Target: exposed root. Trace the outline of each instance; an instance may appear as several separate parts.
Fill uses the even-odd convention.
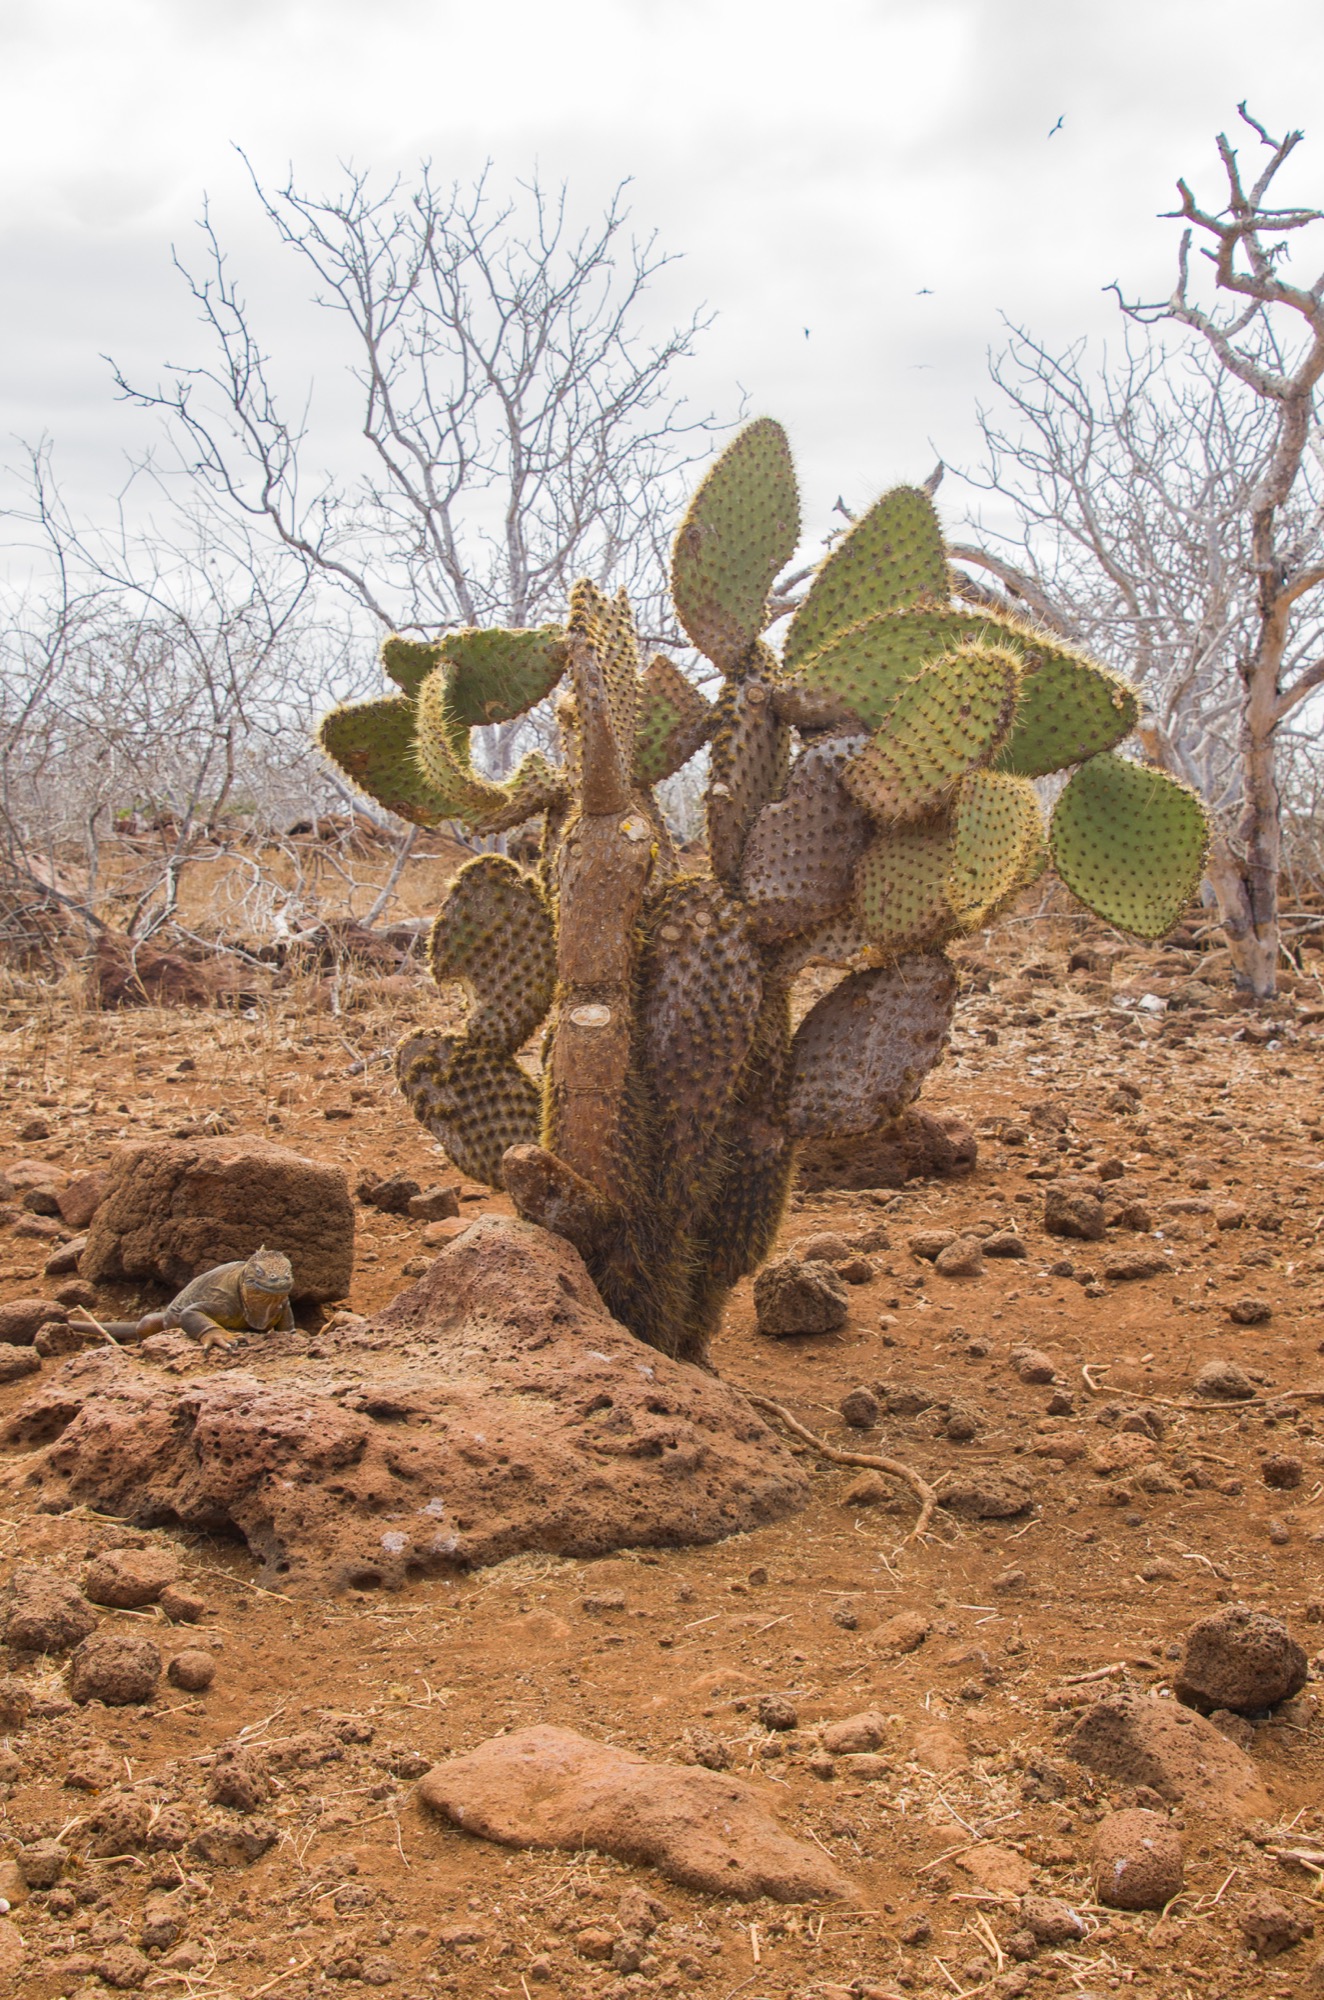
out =
[[[841,1450],[827,1443],[793,1417],[783,1406],[738,1384],[734,1384],[753,1406],[775,1417],[796,1437],[809,1445],[826,1459],[834,1463],[879,1471],[909,1486],[920,1502],[920,1514],[906,1541],[922,1539],[928,1532],[940,1495],[917,1471],[903,1462],[886,1456]]]

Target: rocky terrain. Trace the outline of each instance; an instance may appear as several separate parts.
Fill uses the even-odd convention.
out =
[[[965,954],[956,1040],[923,1099],[978,1140],[978,1166],[960,1178],[797,1195],[770,1278],[739,1288],[702,1385],[704,1443],[746,1498],[738,1532],[726,1532],[717,1485],[684,1548],[662,1467],[681,1420],[650,1405],[677,1384],[561,1409],[549,1390],[527,1427],[536,1477],[571,1457],[558,1426],[581,1425],[593,1464],[622,1465],[556,1546],[471,1463],[474,1518],[516,1525],[460,1562],[334,1565],[343,1523],[394,1515],[393,1489],[323,1458],[316,1511],[289,1484],[323,1430],[291,1416],[258,1481],[239,1477],[223,1425],[205,1490],[158,1469],[185,1411],[230,1396],[235,1378],[328,1398],[392,1476],[437,1423],[487,1444],[495,1309],[470,1268],[510,1205],[458,1177],[396,1099],[383,1054],[407,1025],[439,1020],[435,993],[397,977],[384,998],[367,975],[291,986],[259,1009],[89,1011],[71,987],[4,995],[0,1121],[0,1552],[0,1990],[36,2000],[135,1991],[298,2000],[356,1990],[580,2000],[656,1992],[747,1999],[1324,1992],[1324,1724],[1317,1693],[1324,1662],[1324,995],[1304,973],[1270,1009],[1241,1007],[1215,950],[1136,950],[1084,925],[1013,929],[1007,947]],[[341,1173],[355,1199],[353,1272],[340,1292],[329,1226],[322,1296],[298,1304],[299,1330],[205,1359],[181,1343],[111,1356],[72,1322],[133,1316],[169,1295],[107,1232],[104,1176],[125,1143],[259,1140]],[[570,1300],[545,1384],[624,1352],[568,1259],[524,1276]],[[148,1383],[156,1456],[125,1476],[131,1430],[92,1423]],[[351,1399],[398,1340],[429,1404]],[[776,1401],[838,1456],[733,1414],[739,1387]],[[918,1540],[918,1492],[866,1462],[902,1460],[939,1502]],[[322,1535],[320,1566],[278,1565]]]

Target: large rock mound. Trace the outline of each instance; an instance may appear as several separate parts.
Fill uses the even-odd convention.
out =
[[[354,1207],[343,1171],[311,1161],[259,1138],[178,1141],[154,1140],[125,1146],[112,1162],[79,1265],[81,1275],[94,1282],[153,1279],[175,1290],[216,1264],[248,1257],[262,1243],[287,1255],[294,1269],[296,1299],[324,1301],[345,1297],[352,1276]]]
[[[808,1486],[794,1459],[736,1391],[643,1345],[608,1315],[578,1255],[566,1241],[525,1223],[487,1216],[470,1227],[438,1258],[425,1277],[373,1321],[347,1319],[311,1340],[299,1333],[249,1341],[243,1368],[209,1368],[182,1337],[160,1336],[143,1350],[94,1349],[73,1357],[10,1419],[5,1442],[36,1454],[15,1471],[48,1508],[82,1503],[145,1526],[176,1520],[204,1531],[238,1530],[266,1564],[267,1580],[301,1587],[397,1585],[410,1577],[496,1562],[525,1549],[593,1557],[624,1546],[703,1544],[782,1516],[805,1502]]]

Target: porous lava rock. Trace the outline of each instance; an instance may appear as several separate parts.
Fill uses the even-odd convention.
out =
[[[1105,1208],[1098,1185],[1077,1176],[1047,1185],[1044,1196],[1043,1226],[1049,1234],[1087,1241],[1098,1241],[1104,1237],[1106,1227]]]
[[[1247,1819],[1264,1815],[1271,1807],[1258,1770],[1249,1757],[1203,1717],[1175,1702],[1144,1696],[1116,1696],[1099,1701],[1086,1710],[1067,1741],[1068,1755],[1118,1785],[1149,1788],[1170,1803],[1182,1803],[1204,1813]]]
[[[1314,1924],[1311,1918],[1297,1916],[1272,1892],[1265,1890],[1252,1894],[1243,1901],[1237,1913],[1238,1927],[1246,1941],[1261,1960],[1278,1956],[1314,1934]]]
[[[1090,1856],[1091,1873],[1097,1900],[1109,1907],[1127,1911],[1160,1909],[1182,1890],[1184,1876],[1184,1860],[1180,1835],[1161,1814],[1142,1808],[1107,1813],[1095,1829]]]
[[[309,1342],[292,1335],[242,1368],[211,1368],[199,1354],[193,1374],[174,1374],[140,1349],[98,1348],[70,1358],[8,1420],[3,1439],[27,1453],[25,1490],[43,1508],[82,1504],[147,1527],[167,1518],[206,1533],[238,1531],[265,1564],[264,1583],[309,1588],[386,1585],[500,1561],[524,1549],[591,1557],[623,1547],[706,1544],[782,1517],[805,1503],[809,1484],[794,1458],[735,1390],[642,1344],[609,1316],[576,1252],[564,1239],[517,1220],[486,1216],[468,1228],[412,1287],[372,1320],[350,1318]]]
[[[0,1342],[0,1384],[12,1382],[32,1373],[40,1372],[43,1357],[31,1346],[20,1346]]]
[[[106,1172],[106,1193],[91,1222],[79,1270],[91,1282],[155,1280],[176,1290],[211,1266],[247,1257],[262,1244],[286,1254],[293,1266],[296,1298],[322,1302],[346,1295],[353,1269],[354,1207],[345,1173],[258,1138],[141,1141],[121,1148]]]
[[[21,1563],[15,1566],[8,1595],[0,1611],[0,1625],[6,1645],[18,1652],[59,1653],[79,1644],[97,1627],[97,1616],[76,1587],[59,1573],[38,1565]]]
[[[790,1837],[778,1824],[753,1787],[740,1779],[698,1767],[658,1763],[560,1728],[538,1726],[490,1740],[435,1767],[418,1782],[422,1803],[468,1833],[513,1847],[596,1849],[632,1864],[650,1866],[684,1887],[727,1897],[802,1902],[850,1896],[850,1885],[823,1851]]]
[[[56,1199],[61,1218],[69,1228],[79,1231],[86,1230],[105,1195],[106,1178],[103,1172],[89,1171],[76,1176],[57,1192]]]
[[[0,1303],[0,1343],[17,1346],[31,1346],[39,1329],[50,1321],[65,1321],[68,1316],[67,1308],[57,1302],[43,1298],[29,1298],[25,1297]]]
[[[810,1138],[802,1142],[797,1153],[797,1185],[801,1190],[895,1188],[921,1178],[966,1178],[977,1169],[978,1151],[976,1137],[957,1116],[910,1109],[895,1121],[863,1135],[834,1138]]]
[[[1309,1673],[1306,1653],[1281,1620],[1245,1605],[1231,1605],[1200,1620],[1187,1635],[1180,1663],[1174,1675],[1173,1686],[1178,1699],[1207,1714],[1220,1709],[1248,1715],[1268,1710],[1300,1691]]]
[[[845,1324],[849,1312],[848,1293],[844,1281],[826,1260],[803,1260],[789,1253],[768,1263],[755,1278],[753,1290],[757,1332],[772,1337],[794,1337],[835,1331]]]
[[[167,1670],[167,1677],[171,1684],[189,1693],[203,1693],[210,1687],[215,1677],[215,1657],[206,1647],[185,1648],[170,1660]]]
[[[71,1697],[80,1703],[95,1699],[109,1706],[121,1706],[149,1701],[154,1693],[161,1673],[161,1656],[154,1642],[139,1634],[104,1631],[89,1635],[71,1655],[68,1684]]]

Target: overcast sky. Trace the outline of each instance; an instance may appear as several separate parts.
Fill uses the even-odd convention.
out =
[[[1177,226],[1157,220],[1181,171],[1216,195],[1215,131],[1233,126],[1241,97],[1273,128],[1306,127],[1296,185],[1318,203],[1324,190],[1324,9],[1317,0],[1276,0],[1271,16],[1235,0],[825,0],[812,7],[772,0],[407,0],[5,0],[0,10],[0,260],[6,303],[0,325],[3,432],[28,439],[50,432],[72,497],[94,514],[149,436],[149,419],[115,402],[105,353],[140,380],[206,352],[169,254],[188,245],[204,192],[284,380],[310,374],[329,411],[347,356],[300,312],[233,148],[243,147],[262,176],[329,190],[342,160],[389,173],[430,156],[441,179],[475,175],[490,157],[498,188],[532,172],[569,181],[572,207],[588,219],[622,177],[632,177],[635,222],[684,257],[652,295],[658,330],[703,302],[718,316],[683,384],[696,406],[731,415],[741,396],[789,426],[812,510],[820,519],[839,490],[855,506],[897,477],[923,478],[937,454],[957,465],[974,450],[973,413],[1003,314],[1054,341],[1117,330],[1108,280],[1151,298],[1170,290]]]

